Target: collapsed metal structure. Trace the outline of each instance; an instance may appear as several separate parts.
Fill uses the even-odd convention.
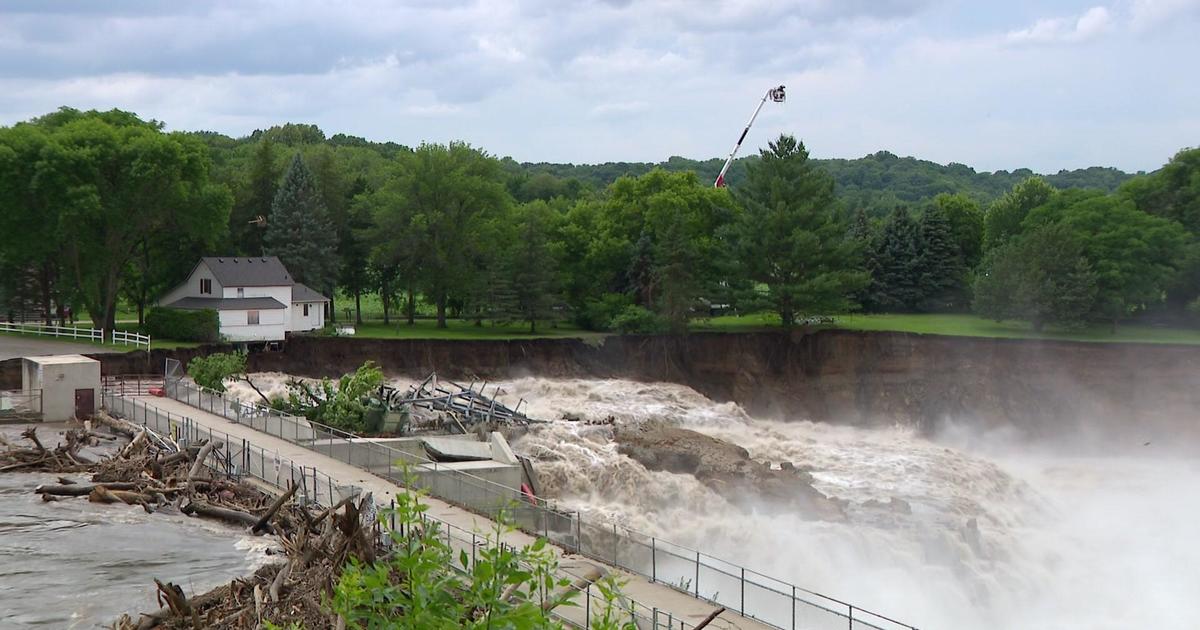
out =
[[[525,426],[540,422],[530,418],[519,410],[525,399],[520,400],[512,409],[495,398],[501,391],[497,385],[491,396],[485,394],[488,382],[481,382],[479,390],[475,390],[475,381],[466,387],[452,381],[439,379],[435,371],[421,382],[403,391],[387,385],[380,386],[378,403],[388,415],[398,413],[407,416],[398,428],[401,433],[428,430],[441,430],[466,434],[480,428],[491,430],[501,426]]]

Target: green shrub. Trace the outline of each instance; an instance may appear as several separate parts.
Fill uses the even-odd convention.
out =
[[[575,320],[577,325],[587,330],[598,331],[610,330],[613,319],[632,303],[631,298],[627,295],[619,293],[606,293],[598,299],[589,299],[580,310],[576,312]]]
[[[153,339],[170,339],[179,341],[214,342],[219,340],[219,321],[217,311],[212,309],[194,310],[173,309],[155,306],[151,308],[145,317],[145,329]]]
[[[611,328],[625,334],[647,334],[660,333],[666,331],[669,325],[666,319],[642,307],[634,305],[628,305],[613,318],[610,324]]]

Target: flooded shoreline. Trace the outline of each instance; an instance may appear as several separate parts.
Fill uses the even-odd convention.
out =
[[[132,616],[160,608],[154,597],[154,579],[176,582],[189,596],[204,592],[251,572],[267,560],[266,550],[275,545],[271,537],[251,538],[238,528],[165,511],[149,514],[139,506],[97,504],[81,498],[46,503],[34,490],[40,484],[56,483],[57,474],[11,472],[0,475],[0,591],[4,609],[0,628],[98,628],[114,622],[123,612]],[[3,427],[4,437],[14,439],[22,427]],[[43,438],[52,439],[42,428]]]

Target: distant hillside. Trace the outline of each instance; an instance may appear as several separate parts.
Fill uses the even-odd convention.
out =
[[[875,216],[883,215],[896,206],[918,206],[940,193],[964,193],[986,204],[1034,173],[1030,170],[980,172],[960,163],[941,164],[881,151],[861,158],[813,160],[828,170],[835,179],[837,193],[851,210],[861,208]],[[196,133],[212,148],[214,161],[219,169],[229,171],[226,179],[236,182],[247,167],[255,145],[261,140],[308,153],[320,152],[322,147],[335,152],[341,165],[370,182],[382,163],[409,148],[393,142],[378,143],[340,133],[329,137],[316,125],[288,123],[236,139],[210,132]],[[502,161],[510,177],[509,189],[519,201],[560,196],[575,198],[589,190],[600,191],[622,175],[639,176],[658,166],[669,171],[696,171],[702,181],[714,181],[724,160],[720,158],[698,161],[675,156],[663,162],[611,162],[598,164],[520,163],[507,157]],[[1050,184],[1060,188],[1092,188],[1109,192],[1134,175],[1106,167],[1091,167],[1044,176]],[[726,179],[734,188],[745,179],[746,165],[758,157],[752,154],[735,161]],[[288,151],[280,151],[277,160],[285,160]]]
[[[910,157],[899,157],[884,150],[858,159],[833,159],[815,160],[832,174],[836,182],[838,195],[852,208],[862,208],[873,214],[882,214],[899,205],[916,205],[940,193],[964,193],[984,203],[995,199],[1020,181],[1036,173],[1027,168],[1013,171],[978,172],[966,165],[955,163],[943,165]],[[523,163],[518,167],[530,176],[542,173],[565,179],[575,179],[587,186],[600,189],[623,175],[638,176],[658,166],[671,171],[695,170],[704,181],[714,180],[724,161],[718,158],[702,161],[673,157],[663,163],[615,162],[590,165],[543,163]],[[1059,188],[1093,188],[1109,192],[1134,175],[1109,167],[1091,167],[1042,176],[1051,184]],[[735,187],[744,178],[746,164],[758,156],[748,156],[735,161],[726,180]]]

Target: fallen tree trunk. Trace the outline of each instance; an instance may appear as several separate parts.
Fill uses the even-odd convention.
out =
[[[258,520],[252,527],[252,533],[257,533],[264,529],[283,505],[293,497],[299,486],[294,481],[290,481],[288,490],[275,499],[270,507]]]
[[[35,493],[46,495],[47,494],[61,496],[88,496],[98,487],[102,487],[107,490],[139,490],[146,485],[133,482],[103,482],[94,484],[50,485],[40,485],[35,488]]]
[[[204,516],[219,519],[249,527],[255,526],[259,519],[252,514],[242,511],[208,504],[197,501],[191,501],[180,508],[183,514]],[[268,525],[262,530],[268,533],[274,533],[274,529]]]

